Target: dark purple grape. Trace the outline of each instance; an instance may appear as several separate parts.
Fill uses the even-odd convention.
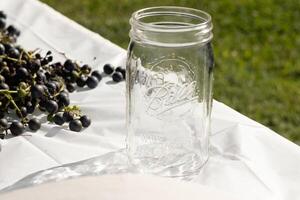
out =
[[[35,131],[41,128],[41,123],[38,119],[34,118],[33,117],[30,121],[29,119],[28,125],[31,130]]]
[[[27,79],[25,78],[29,76],[29,73],[27,69],[23,67],[19,68],[18,68],[16,72],[16,74],[18,79],[23,79],[21,80]]]
[[[19,58],[20,54],[19,50],[16,48],[12,48],[8,51],[8,55],[13,58]]]
[[[15,35],[13,34],[18,35],[18,31],[19,32],[13,25],[9,25],[6,30],[7,30],[9,35]]]
[[[6,24],[5,20],[4,20],[0,18],[0,30],[4,29],[6,25]]]
[[[0,11],[0,18],[5,19],[6,19],[7,16],[6,15],[3,11]]]
[[[47,88],[50,94],[53,95],[56,93],[57,89],[56,84],[53,82],[48,82],[46,85]]]
[[[42,83],[46,82],[47,78],[44,72],[42,71],[38,71],[36,74],[36,81],[40,83]]]
[[[63,117],[65,122],[69,122],[69,121],[73,120],[73,115],[69,112],[65,111],[64,113],[63,111]]]
[[[122,81],[123,77],[121,73],[119,72],[114,72],[112,76],[112,78],[114,82],[118,82]]]
[[[5,83],[0,83],[0,89],[3,90],[8,90],[9,88],[9,86]]]
[[[0,83],[4,83],[5,81],[5,77],[1,75],[0,76]]]
[[[82,124],[80,120],[76,119],[75,119],[69,122],[69,129],[76,132],[80,132],[82,128]]]
[[[8,122],[7,119],[3,118],[1,119],[0,120],[0,130],[3,129],[7,129],[9,125],[8,126]]]
[[[59,108],[60,107],[68,106],[70,103],[70,101],[69,96],[62,92],[63,93],[61,93],[57,96]]]
[[[29,64],[31,66],[29,66],[32,72],[34,73],[38,72],[39,68],[40,70],[41,65],[41,61],[38,59],[34,59],[36,60],[32,60]],[[44,81],[44,80],[45,79],[41,80]]]
[[[91,72],[91,67],[89,65],[85,64],[86,65],[83,65],[80,69],[83,73],[88,74]]]
[[[48,56],[47,59],[48,63],[52,62],[53,60],[53,56]]]
[[[30,114],[32,114],[35,110],[35,105],[31,103],[33,102],[28,101],[26,104],[27,113]]]
[[[24,131],[24,126],[21,122],[17,121],[13,121],[10,126],[9,129],[12,135],[16,136],[21,135]]]
[[[114,67],[110,64],[106,64],[103,66],[103,70],[105,74],[109,75],[113,73],[114,71]]]
[[[27,115],[27,111],[26,107],[23,107],[19,108],[20,110],[21,111],[17,110],[16,109],[16,113],[19,118],[26,117]]]
[[[71,72],[75,69],[75,65],[72,60],[68,59],[67,59],[64,64],[64,68],[70,72]]]
[[[3,55],[5,53],[5,49],[4,45],[0,43],[0,55]]]
[[[126,70],[120,66],[118,67],[117,67],[115,71],[118,72],[119,72],[123,75],[122,76],[124,80],[126,76]]]
[[[45,91],[43,86],[38,84],[34,85],[31,87],[31,94],[32,98],[37,98],[35,99],[41,98],[44,94]]]
[[[58,110],[58,105],[54,100],[51,100],[47,101],[47,102],[45,107],[47,111],[51,114],[53,114],[57,112]]]
[[[98,83],[98,79],[97,78],[93,76],[89,76],[86,81],[87,86],[92,89],[96,87],[97,87]]]
[[[4,43],[6,44],[3,44],[5,48],[5,53],[9,54],[8,53],[12,48],[14,48],[12,44],[8,43]]]
[[[39,109],[42,111],[46,111],[46,104],[47,104],[46,100],[41,100],[39,103]]]
[[[61,112],[57,113],[56,113],[53,118],[53,122],[58,125],[63,125],[65,122],[63,115],[63,113]]]
[[[98,70],[94,70],[91,74],[93,76],[97,78],[99,82],[102,80],[102,76],[100,72]]]
[[[120,72],[124,69],[120,66],[119,66],[115,69],[116,72]]]
[[[81,75],[77,80],[76,82],[79,87],[84,87],[86,83],[87,78],[85,77],[87,76]]]
[[[84,115],[80,117],[80,121],[81,121],[83,127],[87,127],[90,126],[91,122],[91,120],[88,116]]]
[[[75,89],[76,89],[74,84],[70,83],[67,83],[66,86],[67,90],[71,93],[75,91]]]

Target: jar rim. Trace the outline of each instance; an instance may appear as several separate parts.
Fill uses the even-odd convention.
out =
[[[208,13],[201,10],[196,9],[192,8],[175,6],[158,6],[156,7],[150,7],[141,9],[134,12],[131,17],[130,22],[131,25],[136,27],[141,30],[161,31],[166,32],[178,32],[187,31],[200,30],[209,29],[206,31],[212,31],[211,17]],[[169,15],[179,15],[183,17],[189,17],[201,20],[201,22],[193,24],[186,24],[183,26],[166,25],[149,23],[140,20],[146,17],[164,15],[162,14]]]

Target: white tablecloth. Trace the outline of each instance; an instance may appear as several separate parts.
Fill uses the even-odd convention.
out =
[[[300,199],[300,148],[269,129],[235,111],[222,103],[214,101],[212,117],[211,158],[202,171],[193,181],[232,193],[251,198],[264,200],[271,199],[280,199],[293,200]],[[92,125],[81,133],[75,133],[51,124],[44,124],[39,132],[33,133],[27,132],[23,136],[0,140],[0,189],[10,185],[24,177],[37,171],[64,164],[78,161],[112,152],[124,148],[125,128],[125,83],[113,84],[106,77],[96,89],[90,90],[82,90],[71,95],[72,103],[80,106],[93,120]],[[47,6],[35,0],[0,0],[0,9],[5,11],[9,17],[9,22],[13,22],[22,32],[19,42],[27,48],[34,49],[38,47],[55,52],[57,59],[64,60],[62,52],[71,58],[88,63],[101,70],[104,63],[111,63],[115,65],[123,64],[126,57],[126,51],[107,40],[75,23]]]

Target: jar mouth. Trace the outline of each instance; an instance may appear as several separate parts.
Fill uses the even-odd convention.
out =
[[[142,9],[137,11],[132,14],[130,21],[131,26],[135,26],[137,29],[161,32],[174,32],[195,31],[204,31],[203,33],[211,32],[212,29],[211,16],[207,13],[203,11],[191,8],[172,6],[161,6],[159,7],[151,7]]]

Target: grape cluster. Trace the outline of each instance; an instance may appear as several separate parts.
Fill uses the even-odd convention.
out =
[[[68,124],[70,130],[78,132],[87,127],[91,124],[91,119],[87,116],[82,114],[79,107],[75,105],[70,105],[69,93],[73,92],[79,87],[87,87],[91,89],[97,87],[102,78],[102,74],[97,70],[93,70],[88,64],[80,65],[72,60],[68,59],[63,63],[59,62],[54,62],[52,52],[48,51],[45,55],[41,55],[38,51],[27,51],[19,45],[16,42],[20,32],[17,28],[12,25],[6,26],[6,14],[0,10],[0,138],[4,138],[5,135],[10,133],[16,136],[22,134],[28,126],[30,130],[35,131],[41,128],[41,122],[34,116],[34,112],[38,109],[43,112],[47,113],[47,120],[58,125]],[[104,73],[112,76],[113,81],[119,82],[125,79],[125,70],[121,67],[114,69],[113,65],[107,64],[103,67]]]

